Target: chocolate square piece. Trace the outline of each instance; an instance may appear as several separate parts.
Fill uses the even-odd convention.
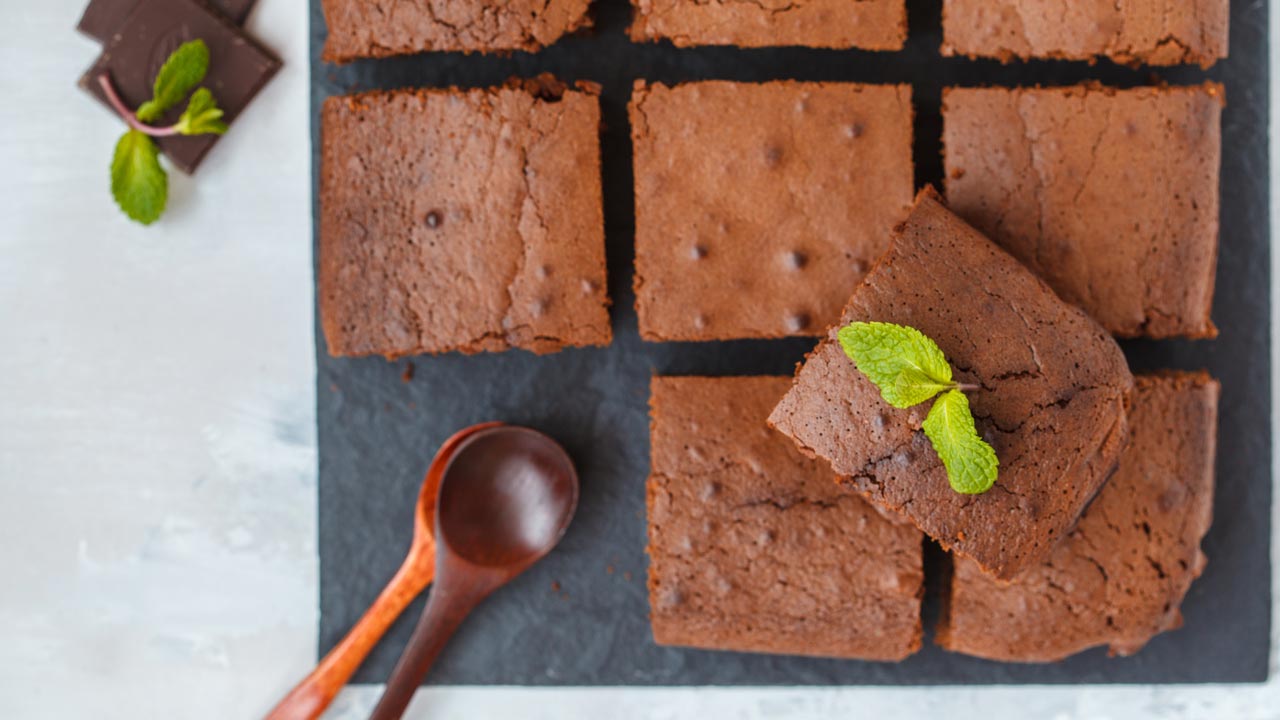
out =
[[[123,24],[128,15],[140,0],[90,0],[76,28],[81,32],[104,43],[108,42],[112,36]],[[210,6],[238,24],[242,24],[257,0],[208,0]]]
[[[132,12],[107,44],[101,56],[80,80],[80,85],[110,108],[98,79],[104,73],[109,76],[124,103],[133,110],[151,99],[155,77],[171,53],[186,41],[201,39],[207,44],[210,54],[208,73],[201,85],[211,90],[228,123],[232,123],[280,67],[280,61],[228,19],[212,11],[196,0],[140,0]],[[159,137],[156,142],[175,167],[192,174],[220,136],[215,135]],[[185,102],[168,111],[155,125],[166,126],[175,123],[185,108]]]
[[[607,299],[599,141],[600,108],[594,92],[553,87],[549,82],[536,93],[515,84],[496,89],[404,91],[329,98],[323,106],[321,127],[319,291],[323,327],[331,354],[397,356],[458,350],[467,353],[522,348],[545,354],[567,346],[606,345],[611,339]]]
[[[329,36],[324,44],[323,59],[329,62],[349,62],[353,60],[432,51],[493,52],[520,50],[535,51],[553,43],[564,35],[592,24],[587,12],[591,0],[459,0],[419,2],[404,2],[400,0],[321,0]]]
[[[1116,471],[1074,530],[1052,552],[1047,561],[1024,571],[1008,584],[996,582],[969,560],[958,559],[938,633],[938,644],[953,651],[1001,661],[1052,662],[1097,645],[1109,645],[1112,654],[1129,655],[1141,649],[1154,635],[1182,626],[1179,607],[1193,580],[1201,574],[1207,560],[1199,545],[1211,524],[1219,385],[1205,373],[1172,373],[1137,377],[1130,422],[1130,442]]]
[[[862,276],[887,247],[891,227],[904,216],[913,192],[911,87],[782,81],[759,84],[711,81],[674,86],[636,84],[630,110],[635,157],[636,289],[640,334],[647,340],[712,340],[818,335],[832,322]]]
[[[944,94],[946,193],[949,206],[1045,279],[1061,297],[1084,308],[1109,331],[1122,337],[1213,337],[1217,332],[1210,318],[1218,247],[1221,85],[1116,90],[1095,85],[1028,89],[948,89]]]
[[[886,517],[855,494],[840,487],[827,465],[802,456],[788,440],[768,429],[765,417],[790,384],[787,377],[656,377],[652,380],[651,473],[647,487],[650,561],[648,582],[653,630],[656,643],[715,649],[899,661],[918,650],[921,636],[922,535],[903,520]]]
[[[924,189],[908,219],[895,232],[891,248],[854,292],[841,321],[806,359],[791,390],[774,410],[769,421],[808,453],[822,457],[871,500],[910,519],[942,545],[972,559],[1001,579],[1042,561],[1074,523],[1114,469],[1126,437],[1126,407],[1134,383],[1124,357],[1113,338],[1082,311],[1059,300],[1047,285],[943,206],[932,188]],[[979,433],[994,447],[1000,464],[996,486],[981,495],[963,495],[951,489],[944,466],[921,428],[929,402],[905,410],[893,408],[845,354],[835,337],[839,327],[854,321],[882,321],[915,327],[938,344],[955,370],[956,382],[979,386],[967,393]]]
[[[1227,56],[1228,40],[1229,0],[1186,0],[1172,3],[1165,0],[1090,1],[1072,0],[943,0],[943,54],[1008,59],[1042,58],[1091,61],[1101,55],[1121,64],[1163,66],[1192,63],[1206,67]]]
[[[671,40],[678,48],[705,45],[729,45],[743,47],[798,46],[845,49],[902,50],[907,33],[907,18],[904,0],[810,0],[806,2],[698,2],[694,0],[632,0],[635,12],[630,34],[634,41]]]

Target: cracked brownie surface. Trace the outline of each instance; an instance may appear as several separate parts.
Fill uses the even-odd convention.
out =
[[[886,516],[838,482],[826,464],[803,456],[788,440],[766,427],[768,412],[791,384],[787,377],[654,377],[651,386],[651,472],[647,488],[649,535],[649,586],[653,632],[657,643],[715,649],[889,660],[900,660],[920,648],[922,576],[922,534],[899,518]]]
[[[1008,59],[1044,58],[1087,61],[1102,55],[1122,64],[1163,66],[1192,63],[1207,67],[1228,55],[1229,0],[1189,0],[1173,3],[1165,0],[1007,0],[943,0],[943,54]]]
[[[997,577],[1008,578],[1043,559],[1074,522],[1114,469],[1126,437],[1126,407],[1134,383],[1125,359],[1112,337],[1082,311],[1059,300],[1046,284],[943,206],[933,188],[925,188],[907,220],[896,229],[890,249],[854,292],[841,320],[799,368],[792,388],[773,411],[769,421],[807,453],[824,458],[870,500],[908,517],[943,546],[972,559]],[[998,482],[982,495],[963,495],[951,490],[943,465],[920,428],[930,403],[903,410],[887,405],[876,388],[846,356],[835,338],[838,328],[855,320],[891,322],[915,327],[937,343],[953,366],[956,381],[980,386],[968,394],[979,433],[994,447],[1000,462]]]
[[[901,50],[908,32],[905,0],[631,0],[636,13],[629,33],[634,41],[669,40],[678,47],[706,45],[730,45],[742,47],[797,46],[846,49]]]
[[[428,90],[373,93],[327,99],[322,110],[320,187],[319,298],[323,330],[332,354],[397,356],[458,350],[467,353],[522,348],[543,354],[568,346],[605,345],[612,340],[607,299],[598,133],[600,107],[593,92],[569,90],[544,77],[538,81],[485,90]]]
[[[905,216],[913,194],[911,87],[907,86],[781,81],[761,84],[712,81],[669,86],[637,82],[630,105],[635,162],[636,270],[635,282],[640,335],[647,340],[712,340],[817,335],[838,318],[845,300],[869,267],[887,248],[890,228]]]
[[[590,25],[588,10],[591,0],[506,0],[499,2],[484,0],[420,0],[412,3],[399,0],[321,0],[328,31],[322,58],[328,62],[347,62],[361,58],[372,58],[431,51],[494,52],[519,50],[536,51],[554,42],[566,34]]]
[[[949,206],[1045,279],[1065,299],[1081,306],[1113,334],[1125,337],[1216,336],[1210,316],[1215,282],[1219,221],[1220,119],[1225,95],[1220,84],[1209,83],[1192,87],[1152,87],[1118,90],[1091,84],[1060,88],[1008,89],[951,88],[944,92],[945,189]]]
[[[1130,442],[1115,473],[1075,528],[1042,565],[1027,569],[1008,584],[995,582],[970,561],[957,559],[946,609],[939,626],[938,643],[949,650],[996,660],[1046,662],[1056,661],[1096,645],[1108,645],[1112,654],[1127,655],[1137,652],[1156,634],[1182,626],[1179,607],[1193,580],[1200,575],[1207,561],[1199,545],[1211,524],[1219,384],[1205,373],[1168,373],[1137,378],[1130,418]]]

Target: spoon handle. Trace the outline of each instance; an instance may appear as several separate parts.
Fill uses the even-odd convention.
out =
[[[462,582],[454,583],[437,582],[430,593],[427,604],[405,650],[396,665],[387,683],[385,690],[369,720],[399,720],[412,699],[413,695],[444,647],[461,623],[478,602],[493,589],[459,576]]]
[[[399,570],[367,611],[343,639],[326,655],[312,672],[305,678],[266,716],[266,720],[315,720],[331,702],[393,622],[414,598],[422,592],[432,579],[435,567],[435,555],[433,546],[412,550]]]

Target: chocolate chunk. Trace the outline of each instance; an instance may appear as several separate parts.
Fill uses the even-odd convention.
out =
[[[79,31],[105,44],[110,41],[112,35],[122,27],[125,19],[138,4],[138,0],[90,0],[77,26]],[[210,6],[238,24],[243,24],[257,0],[207,0]]]
[[[210,89],[225,114],[225,118],[230,124],[281,66],[280,60],[229,20],[195,0],[140,0],[117,32],[113,35],[99,58],[80,80],[80,86],[108,105],[97,78],[104,73],[109,75],[124,103],[134,109],[151,98],[154,79],[165,61],[182,43],[196,39],[203,39],[210,49],[209,71],[201,85]],[[191,174],[218,139],[217,135],[157,137],[158,145],[176,167]],[[185,102],[169,110],[155,125],[166,126],[176,122],[185,106]]]

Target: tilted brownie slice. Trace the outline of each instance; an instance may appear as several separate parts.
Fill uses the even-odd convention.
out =
[[[518,50],[535,51],[553,43],[566,34],[591,24],[588,14],[590,0],[462,0],[407,2],[400,0],[321,0],[328,32],[322,56],[328,62],[348,62],[362,58],[375,58],[430,51],[456,51],[489,53]]]
[[[768,412],[790,385],[787,377],[655,377],[652,382],[651,473],[648,483],[649,583],[653,632],[657,643],[716,649],[899,661],[919,649],[921,636],[920,603],[923,582],[921,533],[898,517],[888,518],[850,490],[841,488],[827,465],[805,457],[786,439],[766,427]]]
[[[1102,55],[1122,64],[1163,66],[1192,63],[1207,67],[1228,55],[1229,0],[1185,0],[1171,3],[1166,0],[1131,0],[1108,2],[1069,0],[943,0],[943,54],[1008,59],[1043,58],[1090,61]]]
[[[835,326],[799,369],[793,387],[772,413],[770,422],[808,453],[827,459],[840,475],[874,502],[905,515],[944,546],[975,560],[989,572],[1004,579],[1042,560],[1075,521],[1114,469],[1126,437],[1126,406],[1134,383],[1124,357],[1112,337],[1082,311],[1059,300],[1044,282],[944,207],[931,187],[924,189],[907,221],[897,228],[891,248],[855,291],[841,322],[880,321],[912,326],[936,341],[956,370],[956,381],[980,387],[968,393],[979,433],[994,447],[1000,462],[997,484],[983,495],[962,495],[952,490],[942,463],[920,427],[929,403],[906,410],[892,408],[839,347]]]
[[[1216,336],[1210,316],[1215,284],[1219,224],[1220,120],[1224,98],[1222,85],[1209,83],[1192,87],[1148,87],[1120,90],[1093,84],[1054,88],[949,88],[943,94],[947,202],[952,209],[1032,269],[1068,301],[1081,306],[1113,334],[1127,337]]]
[[[807,0],[803,2],[699,2],[688,0],[631,0],[636,12],[630,33],[634,41],[669,40],[678,47],[709,45],[729,45],[743,47],[798,46],[845,49],[902,50],[907,34],[907,16],[904,0]]]
[[[1043,564],[1027,569],[1008,584],[994,581],[969,560],[957,560],[937,640],[942,647],[958,652],[1001,661],[1053,662],[1096,645],[1109,645],[1112,654],[1127,655],[1137,652],[1155,635],[1181,626],[1180,605],[1193,580],[1200,575],[1206,561],[1199,544],[1211,525],[1219,384],[1205,373],[1169,373],[1138,377],[1130,417],[1130,441],[1117,470],[1076,527]]]
[[[318,294],[323,328],[330,354],[398,356],[456,350],[467,353],[521,348],[544,354],[570,346],[605,345],[611,341],[605,266],[599,144],[599,105],[594,92],[568,90],[546,79],[493,89],[380,92],[327,99],[322,112]]]

